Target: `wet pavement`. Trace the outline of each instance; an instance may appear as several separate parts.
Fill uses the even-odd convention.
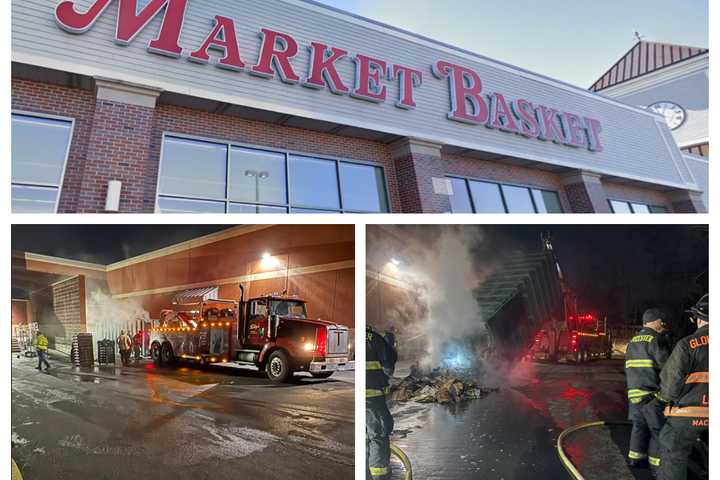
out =
[[[415,479],[448,480],[452,479],[517,480],[545,478],[564,479],[571,478],[559,460],[556,448],[557,436],[569,426],[596,420],[621,421],[626,419],[626,389],[622,360],[602,360],[579,366],[522,362],[511,368],[493,366],[486,378],[479,379],[480,385],[500,387],[499,391],[479,400],[470,401],[455,407],[409,403],[392,406],[395,422],[394,442],[411,458]],[[572,438],[566,449],[587,479],[602,479],[645,478],[641,472],[636,478],[624,464],[624,452],[627,447],[626,433],[609,430],[592,441],[588,436]],[[402,479],[399,463],[393,478]],[[400,369],[397,375],[407,374]],[[598,472],[597,465],[604,465]]]
[[[260,372],[232,369],[156,368],[149,364],[119,369],[112,367],[79,371],[56,361],[49,373],[35,371],[36,359],[12,358],[12,454],[26,479],[96,479],[164,478],[197,480],[227,478],[282,479],[331,479],[354,478],[354,386],[351,372],[343,372],[337,379],[317,380],[310,377],[297,378],[293,384],[274,385]]]

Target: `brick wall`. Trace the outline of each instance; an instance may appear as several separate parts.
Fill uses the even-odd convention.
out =
[[[603,181],[603,186],[609,199],[617,199],[647,204],[651,205],[664,206],[670,211],[672,211],[672,204],[664,192],[657,190],[652,190],[632,185],[626,185]]]
[[[433,183],[433,178],[443,178],[445,174],[442,159],[436,156],[415,153],[398,157],[395,161],[398,175],[402,180],[399,185],[399,193],[401,198],[402,212],[407,213],[444,213],[450,210],[449,198],[445,195],[435,194]]]
[[[11,325],[18,325],[27,324],[31,322],[31,313],[28,307],[29,305],[27,300],[11,300]]]
[[[82,275],[53,285],[39,291],[33,292],[31,299],[33,311],[33,317],[38,323],[38,328],[49,338],[50,348],[69,354],[73,336],[79,333],[85,332],[86,325],[85,318],[85,279]]]
[[[60,212],[98,212],[103,210],[108,180],[121,180],[123,184],[120,209],[124,212],[150,212],[154,210],[162,134],[167,132],[232,141],[241,143],[372,162],[385,168],[391,212],[444,211],[446,199],[434,194],[423,193],[431,179],[423,176],[449,174],[530,186],[557,191],[565,212],[586,211],[579,194],[575,206],[570,194],[573,189],[563,188],[560,175],[538,169],[445,154],[438,164],[435,159],[403,158],[393,160],[391,148],[383,143],[302,129],[181,107],[160,104],[154,109],[104,100],[97,101],[92,91],[12,78],[12,109],[74,118],[76,122],[59,208]],[[602,182],[608,197],[672,207],[665,193],[654,190]]]
[[[600,194],[602,189],[597,185],[590,186],[584,183],[573,183],[564,186],[563,191],[564,194],[568,200],[571,209],[566,211],[573,213],[599,213],[596,212],[592,196]]]
[[[382,143],[301,129],[264,122],[256,121],[169,105],[159,105],[156,110],[155,124],[153,128],[151,150],[151,163],[157,167],[159,161],[162,133],[167,132],[231,141],[241,143],[295,151],[371,162],[383,165],[389,186],[390,207],[393,212],[401,212],[401,205],[398,193],[395,165],[392,161],[388,147]],[[155,194],[157,170],[148,175],[147,192]]]
[[[104,100],[100,100],[96,103],[86,155],[84,172],[80,188],[77,207],[78,213],[91,213],[104,210],[108,181],[117,180],[122,181],[122,193],[120,199],[120,212],[152,212],[154,208],[154,196],[146,195],[145,178],[157,170],[155,166],[150,166],[149,149],[154,109]]]
[[[542,170],[505,164],[498,162],[480,160],[456,155],[443,154],[443,159],[445,163],[445,169],[448,174],[481,179],[502,183],[519,184],[532,187],[555,191],[559,194],[561,203],[565,212],[573,212],[569,200],[563,188],[560,176],[554,173]]]
[[[85,165],[85,161],[88,142],[92,129],[92,124],[95,107],[95,95],[90,91],[77,88],[71,88],[12,78],[12,96],[11,105],[13,110],[21,110],[37,113],[43,113],[74,118],[75,124],[58,211],[62,213],[72,213],[76,212]]]

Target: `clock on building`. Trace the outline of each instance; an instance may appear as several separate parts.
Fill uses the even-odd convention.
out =
[[[651,110],[664,116],[667,124],[673,131],[683,124],[686,118],[686,112],[681,106],[673,102],[667,101],[661,101],[653,104],[648,107]]]

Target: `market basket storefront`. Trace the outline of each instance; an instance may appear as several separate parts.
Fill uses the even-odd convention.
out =
[[[182,0],[157,0],[140,7],[130,0],[65,1],[13,1],[13,211],[102,212],[330,213],[555,212],[705,212],[701,183],[674,141],[661,116],[531,72],[305,0],[239,1],[224,5]],[[37,138],[47,138],[41,157]]]

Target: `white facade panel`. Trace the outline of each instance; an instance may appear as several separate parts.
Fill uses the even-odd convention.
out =
[[[293,0],[266,0],[261,2],[248,0],[189,0],[180,42],[184,50],[180,60],[150,53],[145,48],[160,30],[160,18],[156,17],[127,47],[113,43],[118,0],[115,0],[90,30],[83,34],[71,34],[59,28],[54,16],[55,0],[12,0],[12,54],[15,61],[87,75],[107,77],[152,86],[168,91],[438,142],[682,188],[693,188],[678,167],[678,153],[674,145],[669,146],[658,130],[656,116],[574,87],[421,39],[346,15]],[[261,28],[271,28],[293,36],[300,45],[300,52],[292,62],[299,76],[307,75],[309,56],[306,46],[315,41],[398,64],[421,70],[424,76],[423,85],[416,92],[417,109],[405,111],[394,106],[399,94],[397,82],[388,82],[388,101],[379,104],[281,82],[278,78],[266,79],[187,61],[187,55],[200,46],[212,27],[215,14],[235,19],[242,60],[250,66],[257,60],[260,41],[258,34]],[[449,120],[447,114],[450,108],[448,81],[434,78],[429,67],[438,60],[445,60],[475,69],[482,79],[484,93],[500,92],[509,100],[520,99],[599,120],[602,125],[603,153],[526,138],[477,125],[468,125]],[[338,72],[350,87],[355,79],[354,65],[348,58],[338,63]],[[78,9],[86,10],[95,0],[77,0]]]
[[[694,145],[706,141],[709,137],[709,90],[708,71],[704,70],[667,82],[655,84],[644,90],[625,95],[617,95],[617,99],[629,104],[643,107],[647,107],[657,102],[669,101],[679,105],[686,111],[686,117],[684,123],[672,132],[675,139],[680,146]]]
[[[702,198],[707,209],[709,209],[709,163],[707,158],[689,154],[684,154],[683,157],[696,182],[699,189],[703,191]]]

